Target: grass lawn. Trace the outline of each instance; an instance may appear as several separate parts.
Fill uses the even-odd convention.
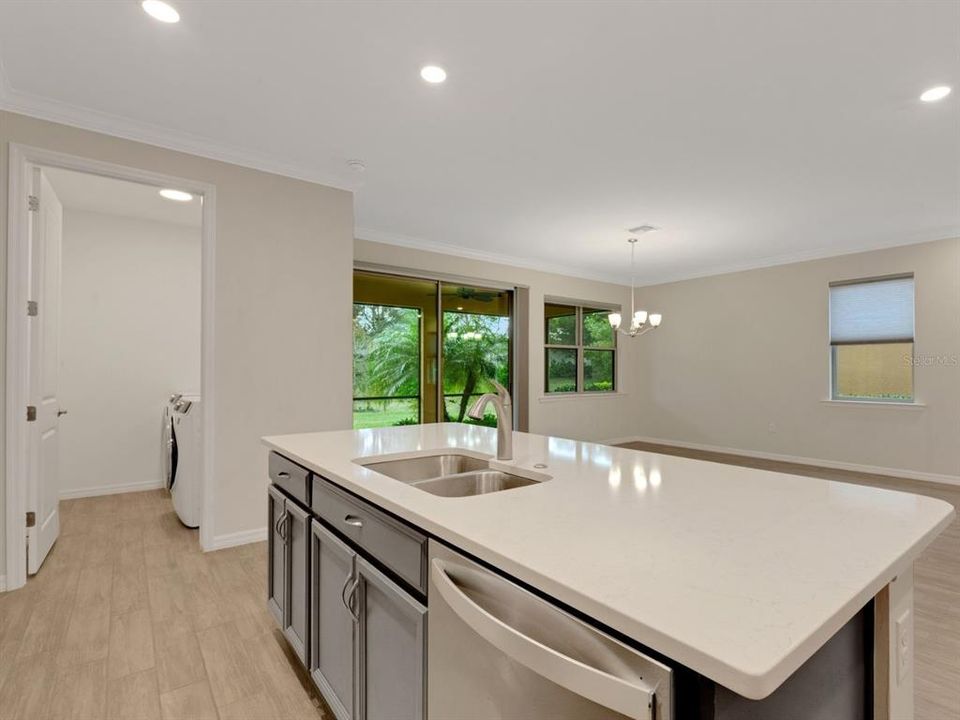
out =
[[[418,406],[416,400],[390,400],[386,401],[354,401],[353,424],[354,429],[386,427],[392,426],[403,420],[411,420],[416,422],[418,417]]]

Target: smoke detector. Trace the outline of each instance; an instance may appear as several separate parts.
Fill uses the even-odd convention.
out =
[[[659,230],[659,227],[647,224],[634,227],[628,229],[628,232],[632,234],[643,234]]]

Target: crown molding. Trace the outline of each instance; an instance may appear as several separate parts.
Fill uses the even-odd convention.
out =
[[[352,192],[358,188],[358,184],[302,164],[279,160],[265,153],[256,152],[217,142],[208,138],[181,131],[170,130],[153,124],[17,91],[12,87],[0,61],[0,109],[85,130],[96,132],[230,164]]]
[[[601,282],[614,285],[629,285],[629,280],[624,280],[615,275],[589,271],[573,266],[545,261],[533,258],[485,251],[393,233],[358,226],[354,231],[357,239],[458,257],[559,275]]]
[[[862,244],[843,248],[823,247],[802,251],[711,267],[709,270],[685,272],[666,275],[654,281],[638,280],[637,287],[651,287],[672,283],[762,269],[864,253],[956,239],[960,239],[960,226],[941,228],[935,231],[904,238]]]
[[[653,279],[637,278],[636,288],[651,287],[672,283],[730,274],[881,250],[960,238],[960,227],[946,227],[936,231],[906,238],[865,244],[844,248],[826,247],[715,266],[707,270],[696,270],[669,274]],[[631,280],[626,276],[592,272],[562,264],[548,263],[532,258],[484,251],[366,228],[357,227],[354,236],[363,240],[498,264],[625,286],[629,286]]]

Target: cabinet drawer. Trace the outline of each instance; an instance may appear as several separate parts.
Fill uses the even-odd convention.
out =
[[[390,517],[363,501],[348,494],[321,477],[314,476],[312,510],[339,532],[354,542],[420,592],[426,595],[427,579],[427,541],[426,537]]]
[[[282,489],[288,494],[306,507],[310,507],[311,495],[311,472],[275,452],[270,452],[268,465],[270,478],[273,483]]]

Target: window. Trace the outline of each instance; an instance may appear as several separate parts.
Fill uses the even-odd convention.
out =
[[[830,284],[830,332],[832,379],[832,399],[839,400],[913,402],[914,280],[912,275],[900,276]]]
[[[616,335],[607,318],[612,309],[547,302],[544,306],[545,332],[545,393],[614,392],[616,388]]]

